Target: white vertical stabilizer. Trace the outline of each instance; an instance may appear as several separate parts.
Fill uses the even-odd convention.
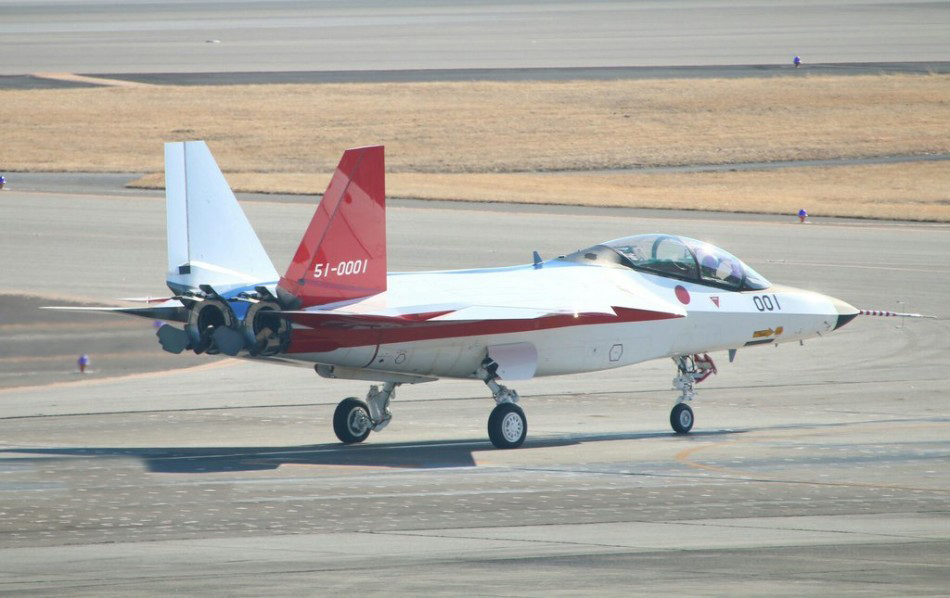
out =
[[[247,286],[274,284],[280,278],[204,141],[165,143],[165,167],[168,271],[166,281],[174,293],[197,289],[203,284],[212,286],[219,294]]]

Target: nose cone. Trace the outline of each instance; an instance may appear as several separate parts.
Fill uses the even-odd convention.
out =
[[[830,297],[832,303],[838,313],[837,321],[834,330],[837,330],[851,321],[860,313],[858,309],[851,305],[839,299],[832,297]]]

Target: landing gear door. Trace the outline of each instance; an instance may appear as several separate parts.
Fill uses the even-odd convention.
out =
[[[515,343],[511,344],[488,346],[488,356],[497,366],[496,375],[503,380],[520,380],[533,378],[537,369],[538,361],[538,353],[536,347],[531,343]]]

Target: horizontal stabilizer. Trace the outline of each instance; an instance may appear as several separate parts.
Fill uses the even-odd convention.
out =
[[[156,320],[186,322],[188,318],[187,309],[178,301],[172,300],[159,305],[143,307],[75,307],[71,306],[61,307],[57,306],[41,307],[41,309],[78,312],[89,312],[118,313],[138,316]]]

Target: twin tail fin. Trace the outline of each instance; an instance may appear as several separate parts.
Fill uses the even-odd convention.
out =
[[[178,295],[202,292],[210,286],[218,295],[231,296],[263,286],[275,292],[284,308],[298,308],[353,300],[386,291],[386,240],[384,146],[370,146],[346,150],[284,276],[278,274],[205,143],[201,141],[172,142],[165,145],[168,271],[166,277],[167,286]]]
[[[295,308],[349,301],[386,291],[386,239],[384,146],[369,146],[346,150],[317,209],[285,275],[279,280],[278,295],[284,304],[290,304]]]
[[[204,141],[165,143],[165,167],[168,269],[165,282],[176,295],[198,291],[202,285],[209,285],[222,294],[239,289],[276,283],[278,274]]]

